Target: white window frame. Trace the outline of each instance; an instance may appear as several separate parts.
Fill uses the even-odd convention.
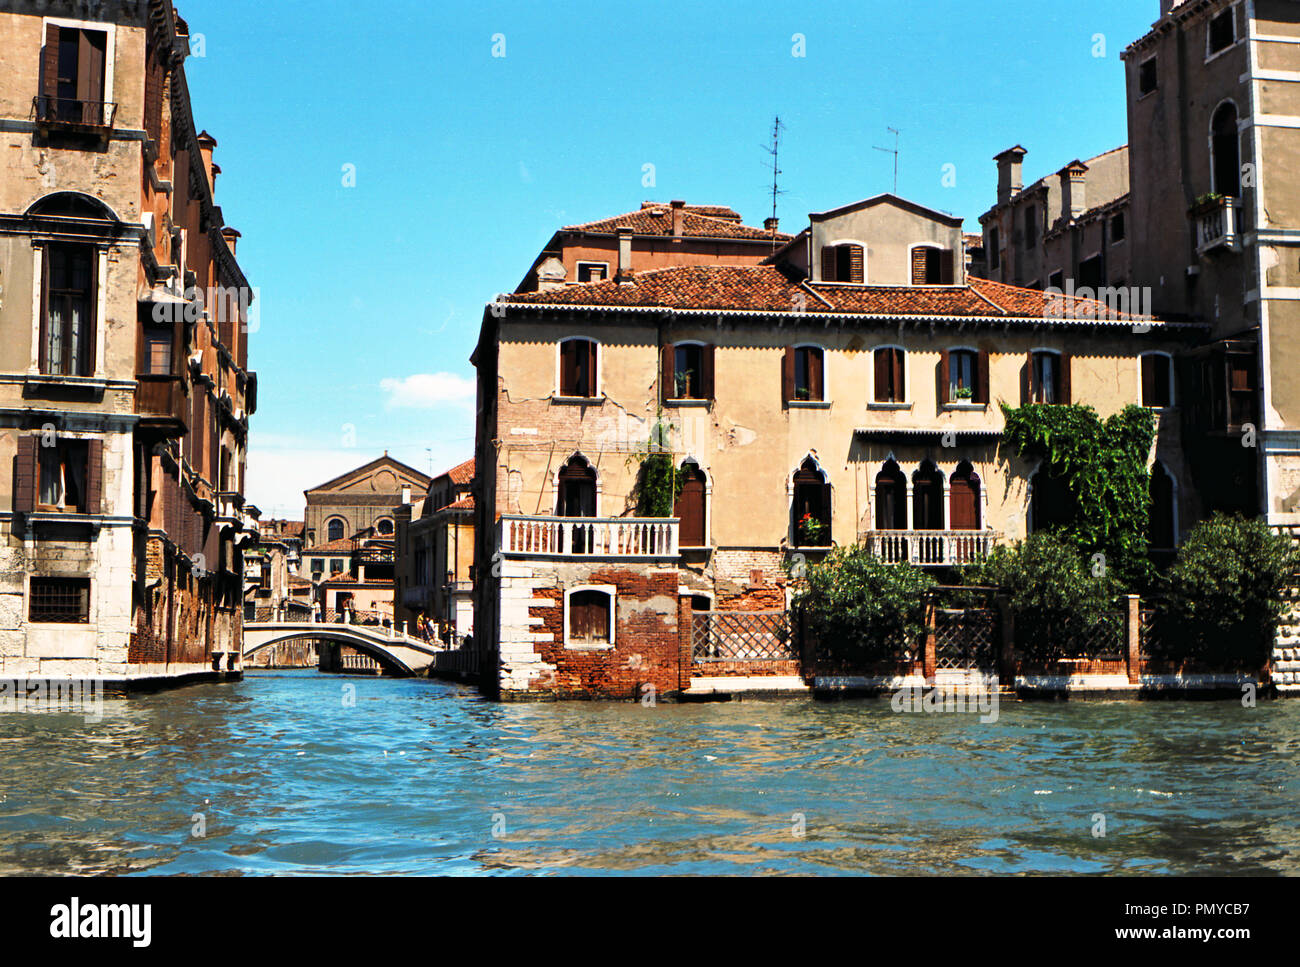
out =
[[[1034,375],[1032,368],[1034,355],[1043,354],[1051,354],[1057,357],[1058,371],[1054,387],[1055,395],[1060,395],[1059,378],[1063,371],[1063,363],[1064,351],[1054,347],[1031,347],[1029,351],[1031,355],[1029,362],[1031,369],[1029,375],[1030,397],[1028,401],[1031,404],[1035,402],[1032,391]],[[1043,405],[1062,405],[1057,403]]]
[[[853,238],[843,238],[835,240],[827,241],[822,244],[822,248],[831,247],[837,247],[845,245],[856,245],[861,247],[863,256],[863,280],[860,284],[838,280],[830,281],[820,277],[822,270],[821,253],[818,253],[816,269],[818,277],[817,282],[833,285],[841,284],[846,285],[865,285],[870,284],[869,266],[869,247],[864,240]]]
[[[584,266],[601,267],[603,271],[603,278],[599,281],[610,281],[610,276],[609,272],[610,266],[610,262],[591,260],[578,260],[575,264],[575,269],[574,284],[591,284],[582,282],[579,277],[581,271]]]
[[[1234,4],[1205,20],[1205,63],[1209,63],[1232,50],[1243,40],[1238,24],[1236,11],[1238,5]],[[1211,31],[1213,22],[1225,14],[1230,16],[1233,29],[1233,41],[1218,51],[1211,51],[1210,46]]]
[[[1160,411],[1176,407],[1175,386],[1174,357],[1170,352],[1159,350],[1150,350],[1139,353],[1138,357],[1137,376],[1138,391],[1137,395],[1142,405]],[[1161,356],[1167,360],[1169,367],[1169,397],[1170,401],[1167,406],[1157,407],[1150,407],[1143,397],[1142,374],[1142,359],[1148,356]]]
[[[800,458],[787,475],[787,509],[788,531],[787,540],[789,547],[797,549],[803,546],[799,544],[794,517],[794,507],[793,502],[795,494],[794,476],[800,471],[804,462],[811,460],[824,483],[830,490],[830,507],[832,543],[820,549],[827,549],[832,546],[835,520],[835,487],[829,474],[814,451],[809,450],[804,457]]]
[[[113,95],[115,72],[116,37],[116,25],[98,21],[91,21],[48,16],[43,18],[40,43],[44,46],[50,25],[101,32],[107,34],[106,43],[104,73],[104,102],[116,102]]]
[[[600,340],[584,334],[576,334],[560,338],[556,343],[555,350],[555,373],[553,398],[559,400],[590,400],[603,399],[603,346]],[[567,396],[562,393],[562,345],[571,340],[582,340],[594,343],[597,350],[596,354],[597,360],[595,386],[595,397],[579,397]]]
[[[564,589],[563,632],[565,649],[577,651],[609,651],[615,649],[615,633],[617,621],[617,585],[580,585]],[[573,594],[587,591],[594,591],[607,594],[609,598],[609,617],[608,642],[601,644],[573,643],[570,632],[571,598]]]
[[[893,409],[900,410],[911,409],[913,404],[910,394],[910,350],[898,343],[885,343],[870,347],[868,408],[875,409]],[[875,374],[875,365],[874,361],[876,352],[883,349],[896,349],[901,351],[903,355],[903,376],[902,383],[903,399],[899,401],[883,402],[876,400]]]
[[[972,377],[977,386],[979,379],[979,351],[976,347],[968,345],[959,345],[946,348],[949,355],[950,371],[949,387],[951,387],[951,366],[952,354],[959,352],[968,352],[974,357]],[[978,403],[973,400],[965,401],[959,400],[954,397],[944,404],[945,408],[964,409],[986,409],[987,403]]]

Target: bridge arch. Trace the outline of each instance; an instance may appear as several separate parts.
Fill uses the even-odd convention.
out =
[[[423,674],[432,664],[438,650],[417,639],[403,633],[375,626],[323,623],[275,622],[261,623],[245,622],[242,654],[246,657],[268,647],[288,641],[307,638],[347,645],[378,661],[386,670],[399,675],[410,676]]]

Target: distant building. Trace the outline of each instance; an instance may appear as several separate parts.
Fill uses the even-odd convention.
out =
[[[373,528],[376,537],[392,539],[394,533],[394,509],[401,504],[425,496],[430,482],[429,476],[385,454],[381,457],[305,491],[306,505],[304,527],[304,541],[313,548],[350,538],[357,533]]]
[[[396,513],[395,615],[400,626],[411,628],[422,611],[448,641],[459,641],[473,632],[474,528],[474,499],[472,493],[475,463],[469,460],[434,478],[424,500],[399,507]]]

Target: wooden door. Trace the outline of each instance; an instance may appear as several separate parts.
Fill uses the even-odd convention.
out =
[[[706,515],[705,503],[706,499],[704,474],[692,464],[687,464],[684,468],[684,479],[681,491],[676,500],[673,515],[679,518],[679,547],[703,547],[706,543],[705,525]]]

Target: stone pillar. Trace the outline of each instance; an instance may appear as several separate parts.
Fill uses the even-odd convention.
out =
[[[1129,683],[1136,684],[1140,682],[1140,668],[1141,654],[1140,645],[1141,637],[1140,596],[1131,594],[1127,596],[1126,631],[1126,640],[1127,670]]]
[[[926,629],[924,643],[923,666],[923,674],[928,684],[933,682],[937,672],[937,641],[936,634],[937,606],[936,599],[932,596],[927,596],[925,607],[925,619]]]
[[[693,646],[693,617],[692,600],[690,596],[678,595],[679,664],[678,685],[679,691],[685,691],[690,687]]]

